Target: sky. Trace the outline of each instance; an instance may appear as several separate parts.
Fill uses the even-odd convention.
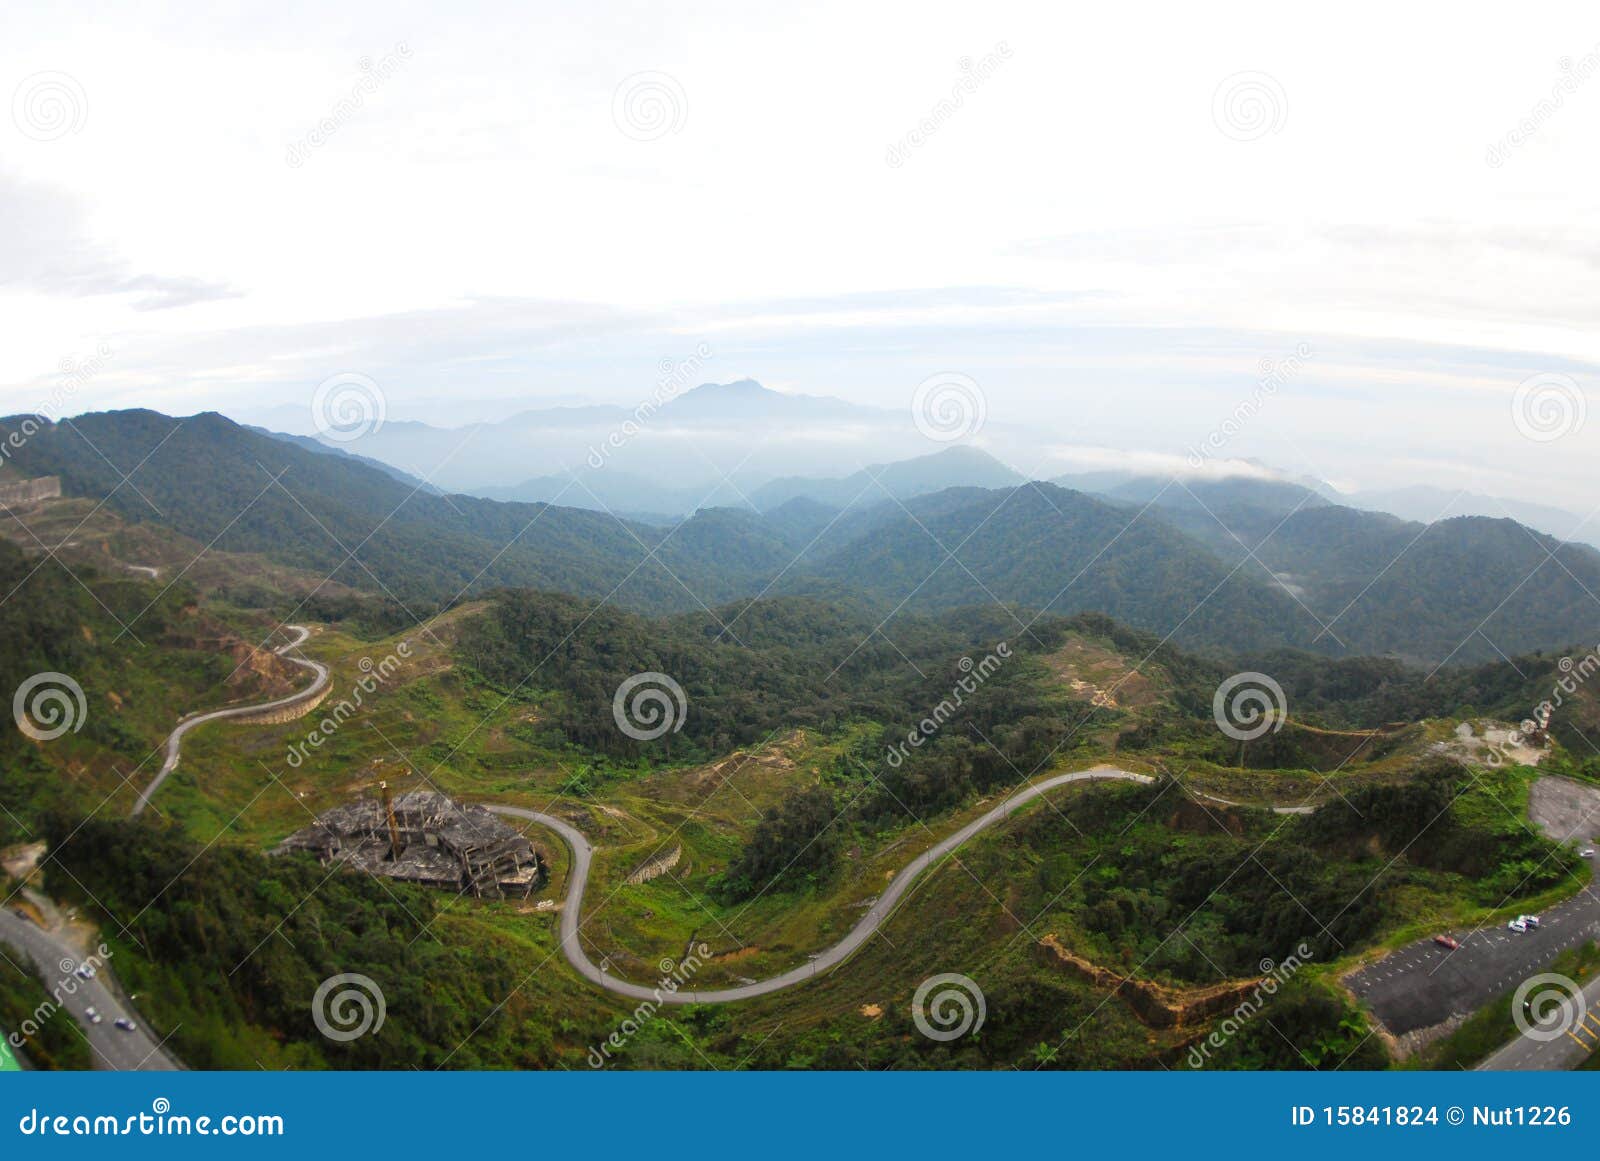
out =
[[[0,412],[148,407],[179,415],[209,409],[290,431],[313,430],[316,387],[333,376],[363,375],[380,390],[387,419],[456,424],[548,405],[645,399],[665,362],[707,351],[704,377],[907,409],[928,376],[961,375],[977,386],[995,430],[1031,430],[1054,472],[1124,454],[1179,464],[1203,446],[1350,487],[1458,486],[1587,512],[1600,506],[1592,465],[1600,448],[1600,213],[1600,21],[1591,5],[1349,4],[1333,15],[1277,5],[793,4],[51,4],[11,0],[0,19],[0,85],[11,111],[0,123]]]

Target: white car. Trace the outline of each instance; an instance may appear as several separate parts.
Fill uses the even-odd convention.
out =
[[[85,1010],[85,1016],[91,1023],[97,1025],[103,1022],[103,1015],[93,1006],[88,1006]]]
[[[1536,915],[1526,914],[1519,915],[1518,919],[1529,929],[1536,929],[1540,927],[1540,917]]]
[[[1524,919],[1520,917],[1508,922],[1508,929],[1517,933],[1527,933],[1528,927]]]
[[[114,1021],[115,1027],[124,1032],[132,1032],[136,1029],[132,1021],[125,1018],[119,1018]]]
[[[1579,852],[1580,857],[1587,859],[1593,858],[1595,854],[1595,848],[1585,848]]]
[[[90,964],[86,962],[78,966],[76,973],[79,977],[85,980],[90,980],[96,977],[96,969]]]

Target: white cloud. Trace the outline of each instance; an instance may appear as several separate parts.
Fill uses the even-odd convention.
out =
[[[473,404],[472,416],[579,396],[627,402],[649,389],[655,363],[707,339],[718,352],[716,371],[897,408],[925,375],[958,369],[983,383],[996,436],[1181,450],[1233,411],[1258,359],[1311,343],[1316,363],[1240,436],[1240,456],[1380,483],[1436,442],[1516,477],[1524,494],[1583,485],[1596,432],[1536,450],[1519,444],[1503,406],[1522,375],[1561,368],[1600,392],[1594,233],[1600,79],[1583,83],[1495,168],[1484,154],[1551,92],[1561,59],[1594,51],[1592,5],[1560,3],[1514,21],[1443,20],[1430,8],[1358,3],[1333,22],[1271,4],[1147,11],[1034,4],[587,6],[475,2],[430,9],[355,2],[333,23],[310,9],[234,8],[199,22],[108,8],[92,24],[45,0],[9,4],[0,58],[0,96],[40,72],[69,74],[86,101],[77,131],[43,142],[0,122],[0,273],[9,342],[0,351],[0,410],[29,405],[63,358],[109,342],[117,356],[84,392],[84,405],[299,407],[326,374],[356,370],[384,382],[397,417]],[[1284,94],[1282,124],[1256,141],[1236,141],[1212,122],[1218,81],[1243,71],[1269,74]],[[617,84],[640,72],[673,77],[686,108],[677,130],[640,142],[612,122]],[[1013,54],[896,168],[883,155],[947,94],[961,65],[1003,41]],[[376,61],[403,42],[411,54],[355,107],[340,105]],[[338,127],[295,168],[284,155],[336,108]]]

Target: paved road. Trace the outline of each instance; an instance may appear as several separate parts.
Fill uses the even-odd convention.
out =
[[[78,955],[68,943],[9,910],[0,911],[0,942],[6,943],[31,960],[48,990],[81,1026],[89,1042],[95,1068],[118,1070],[171,1069],[178,1067],[145,1032],[142,1022],[114,987],[114,979],[108,967],[101,967],[95,979],[85,981],[60,967],[65,960],[76,966]],[[306,626],[290,625],[296,637],[274,651],[316,675],[308,689],[274,701],[207,712],[186,718],[167,737],[163,767],[135,803],[131,815],[138,816],[179,762],[182,738],[195,727],[214,720],[244,715],[292,703],[323,688],[330,679],[329,667],[319,662],[288,654],[306,641],[311,633]],[[132,1021],[136,1029],[130,1033],[116,1028],[114,1022],[118,1017]],[[102,1015],[102,1023],[92,1023],[84,1012],[91,1005]]]
[[[1479,1070],[1569,1070],[1575,1068],[1600,1048],[1600,976],[1596,976],[1583,990],[1583,1005],[1552,1010],[1557,1019],[1548,1039],[1539,1039],[1526,1035],[1519,1035],[1479,1065]]]
[[[1350,988],[1396,1036],[1465,1016],[1513,990],[1527,978],[1541,972],[1561,953],[1587,940],[1600,939],[1600,887],[1592,880],[1578,895],[1541,913],[1542,927],[1520,935],[1506,929],[1503,922],[1489,928],[1450,932],[1462,945],[1454,951],[1435,945],[1430,937],[1406,946],[1348,978]],[[1530,801],[1532,819],[1555,841],[1588,845],[1600,820],[1600,793],[1591,787],[1547,776],[1534,783]]]
[[[311,633],[307,627],[299,625],[286,625],[298,634],[295,639],[275,650],[277,654],[315,674],[314,682],[306,689],[286,697],[263,703],[228,708],[197,714],[182,720],[166,739],[164,764],[148,787],[139,796],[130,814],[135,817],[143,813],[151,798],[178,765],[182,739],[192,729],[208,722],[272,709],[293,703],[323,688],[330,679],[329,669],[324,663],[288,654],[302,645]]]
[[[146,1032],[138,1016],[111,985],[109,969],[101,967],[94,979],[85,981],[73,974],[81,958],[71,945],[8,909],[0,910],[0,940],[31,961],[46,990],[57,996],[62,1011],[45,1018],[50,1019],[74,1018],[80,1025],[90,1046],[93,1067],[102,1070],[172,1070],[178,1066]],[[132,1032],[121,1031],[113,1023],[122,1017],[136,1024]],[[99,1025],[91,1022],[85,1012],[92,1005],[104,1018]]]
[[[1592,881],[1579,895],[1541,913],[1542,927],[1519,935],[1501,925],[1477,930],[1449,932],[1460,941],[1460,947],[1453,951],[1432,943],[1431,937],[1406,946],[1352,975],[1347,982],[1353,993],[1370,1007],[1391,1033],[1401,1035],[1471,1013],[1516,988],[1522,981],[1544,969],[1562,952],[1588,940],[1600,938],[1600,893]]]
[[[1088,771],[1058,775],[1018,792],[917,857],[900,872],[852,930],[841,941],[803,965],[763,981],[737,987],[706,991],[667,991],[623,980],[608,974],[590,960],[579,939],[580,917],[594,849],[582,833],[562,819],[529,809],[485,803],[489,810],[543,824],[559,834],[573,853],[568,890],[560,924],[562,954],[577,972],[602,988],[627,997],[667,1004],[718,1003],[748,999],[793,987],[843,962],[876,932],[922,872],[979,833],[1059,786],[1085,781],[1114,780],[1149,783],[1153,778],[1102,765]]]

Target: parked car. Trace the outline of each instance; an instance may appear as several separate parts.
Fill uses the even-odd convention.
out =
[[[1439,945],[1448,949],[1453,950],[1457,949],[1460,945],[1458,940],[1447,934],[1439,934],[1434,937],[1434,942]]]
[[[1592,859],[1595,854],[1595,848],[1585,848],[1579,852],[1580,857],[1587,859]]]
[[[1517,933],[1527,933],[1528,927],[1524,919],[1520,917],[1508,922],[1507,929]]]
[[[135,1025],[130,1019],[118,1017],[114,1022],[115,1027],[124,1032],[131,1032],[135,1031]]]
[[[99,1024],[103,1022],[103,1015],[93,1006],[88,1006],[85,1010],[85,1017],[93,1024]]]
[[[90,980],[96,977],[96,969],[90,964],[86,962],[79,965],[75,973],[81,978],[85,980]]]
[[[1536,929],[1540,927],[1540,917],[1536,915],[1526,914],[1517,917],[1527,928]]]

